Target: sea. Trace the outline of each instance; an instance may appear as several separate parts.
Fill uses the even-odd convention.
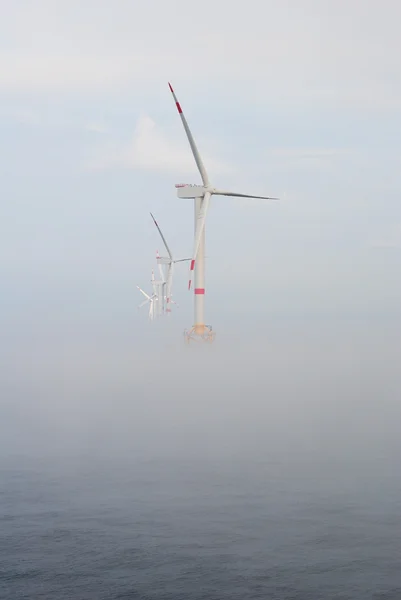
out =
[[[240,352],[217,343],[202,354],[186,349],[143,353],[142,347],[135,353],[116,343],[50,345],[51,352],[19,344],[11,358],[9,346],[0,364],[0,600],[401,600],[401,394],[399,329],[380,327],[374,334],[366,324],[360,329],[319,333],[289,327],[261,345],[254,340]]]
[[[345,455],[320,456],[316,453],[302,454],[278,452],[273,458],[253,450],[222,455],[174,456],[106,455],[53,456],[2,455],[0,464],[0,599],[5,600],[140,600],[332,600],[401,600],[401,481],[398,456],[378,456],[367,460],[347,459]]]

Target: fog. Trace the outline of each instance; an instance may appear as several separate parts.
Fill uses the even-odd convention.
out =
[[[44,322],[41,335],[9,340],[1,348],[0,448],[2,459],[24,458],[111,460],[133,465],[139,460],[165,459],[212,463],[225,459],[253,464],[278,462],[293,473],[300,463],[316,466],[327,477],[336,470],[344,473],[377,472],[395,468],[401,448],[399,437],[401,376],[399,368],[400,338],[397,323],[332,320],[311,323],[306,319],[278,320],[253,328],[240,323],[234,331],[224,321],[213,346],[185,346],[177,321],[154,323],[152,327],[135,316],[124,332],[100,328],[82,333],[70,332],[47,334]]]

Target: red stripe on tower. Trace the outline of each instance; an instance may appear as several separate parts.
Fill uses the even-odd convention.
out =
[[[205,293],[205,289],[203,288],[195,288],[194,293],[198,295],[204,295]]]
[[[195,264],[195,260],[191,260],[190,270],[193,271],[194,269]]]

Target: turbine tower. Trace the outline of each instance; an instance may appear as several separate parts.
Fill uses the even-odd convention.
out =
[[[152,213],[150,213],[156,227],[157,228],[166,250],[168,254],[168,257],[162,257],[157,253],[156,257],[159,267],[162,279],[164,280],[163,274],[163,270],[162,265],[167,265],[167,277],[165,289],[166,289],[166,302],[167,306],[166,311],[169,316],[171,312],[170,304],[175,302],[172,301],[172,286],[174,267],[175,263],[190,261],[190,258],[180,259],[174,259],[173,255],[159,226]]]
[[[169,87],[172,94],[179,114],[187,136],[188,141],[202,180],[202,185],[180,184],[176,185],[178,198],[193,199],[195,206],[195,231],[193,252],[190,267],[189,290],[191,287],[193,272],[195,281],[194,290],[194,323],[189,332],[184,332],[188,344],[191,340],[213,342],[215,334],[210,326],[205,324],[204,318],[205,272],[204,262],[205,254],[205,221],[211,197],[214,195],[223,196],[277,200],[277,198],[258,196],[227,191],[218,189],[212,186],[180,104],[170,83]]]
[[[155,280],[154,272],[152,269],[152,277],[151,279],[154,296],[156,296],[157,314],[158,316],[162,316],[164,313],[164,294],[165,282],[163,276],[162,269],[161,272],[161,280]]]

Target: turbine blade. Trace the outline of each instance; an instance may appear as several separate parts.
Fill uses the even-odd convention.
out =
[[[210,192],[206,192],[202,200],[199,212],[197,216],[195,233],[195,237],[193,255],[190,265],[190,276],[189,280],[188,289],[191,289],[192,276],[195,266],[196,259],[201,239],[204,229],[206,216],[209,206],[211,196]]]
[[[193,260],[190,258],[187,258],[183,259],[179,259],[172,261],[175,263],[179,262],[183,262]]]
[[[182,121],[189,143],[196,163],[202,179],[203,184],[205,187],[209,185],[209,179],[193,137],[187,122],[177,98],[173,89],[169,82],[169,87],[175,101],[177,109]]]
[[[151,299],[147,300],[146,300],[139,305],[138,308],[139,309],[146,305],[147,303],[151,301]]]
[[[173,257],[171,251],[168,246],[165,238],[159,226],[152,213],[150,213],[155,225],[157,228],[161,237],[165,247],[171,260],[173,260]]]
[[[251,198],[258,199],[275,200],[279,200],[279,198],[273,197],[268,197],[253,195],[244,194],[226,191],[216,190],[214,192],[213,190],[213,195],[227,196],[234,197]]]
[[[139,291],[149,300],[150,300],[150,296],[143,290],[138,286],[136,286]]]

